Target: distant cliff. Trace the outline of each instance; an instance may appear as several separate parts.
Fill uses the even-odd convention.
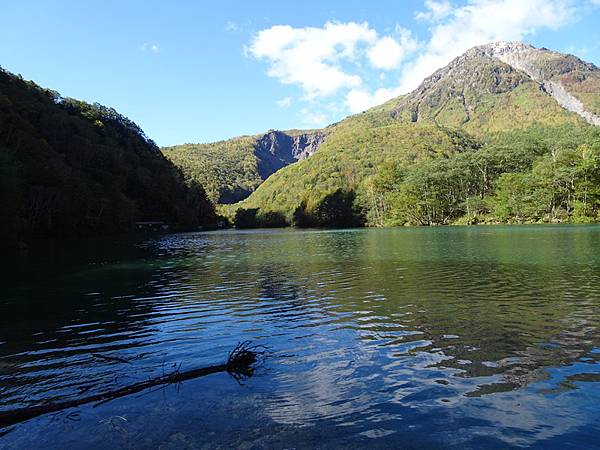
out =
[[[307,158],[316,152],[325,139],[325,133],[320,131],[300,134],[290,134],[280,131],[271,131],[266,134],[257,140],[255,147],[255,154],[258,159],[258,170],[260,177],[264,180],[278,170],[290,164]]]
[[[182,169],[186,176],[202,184],[213,201],[220,203],[234,203],[247,197],[268,177],[282,168],[312,156],[325,141],[328,132],[321,130],[295,130],[283,131],[271,130],[264,134],[253,136],[244,136],[208,144],[185,144],[161,149],[166,157]]]

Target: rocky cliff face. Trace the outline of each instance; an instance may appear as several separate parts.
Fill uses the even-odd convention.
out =
[[[318,131],[307,133],[295,134],[279,131],[271,131],[257,139],[255,146],[255,154],[258,160],[258,171],[261,178],[265,179],[272,174],[283,167],[293,163],[307,158],[316,152],[322,143],[326,140],[326,132]]]
[[[566,55],[519,42],[498,42],[486,45],[474,47],[428,78],[413,92],[400,100],[392,114],[395,118],[415,121],[426,119],[433,119],[450,126],[461,126],[470,121],[475,110],[480,109],[484,96],[508,94],[525,84],[530,91],[537,90],[551,97],[563,108],[577,114],[589,123],[600,126],[600,118],[594,110],[594,105],[600,101],[600,70],[592,64],[587,63],[572,55]]]

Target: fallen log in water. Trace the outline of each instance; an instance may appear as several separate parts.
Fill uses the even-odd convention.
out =
[[[220,372],[229,372],[237,381],[241,378],[251,376],[254,370],[253,366],[259,355],[263,353],[258,346],[252,346],[247,342],[239,343],[229,354],[226,364],[217,365],[185,371],[178,369],[173,372],[159,377],[136,383],[118,389],[81,398],[6,411],[0,412],[0,428],[7,427],[46,414],[60,411],[90,403],[95,403],[95,407],[115,399],[141,392],[149,388],[177,383]],[[3,434],[0,429],[0,436]]]

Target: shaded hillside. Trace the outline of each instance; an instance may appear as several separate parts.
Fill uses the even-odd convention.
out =
[[[600,70],[574,57],[518,43],[496,43],[470,50],[428,78],[412,93],[331,126],[329,137],[314,157],[279,171],[266,180],[246,201],[229,208],[230,215],[239,207],[257,211],[256,216],[277,214],[289,224],[317,210],[337,192],[354,192],[354,210],[370,225],[426,224],[449,223],[459,220],[536,221],[595,220],[598,216],[597,194],[600,180],[597,176],[599,136],[594,113],[600,93]],[[501,176],[505,173],[527,173],[532,175],[511,182],[522,183],[521,192],[503,194],[496,189],[510,188],[511,178]],[[548,167],[547,155],[552,155],[553,163]]]
[[[271,175],[283,167],[311,156],[325,140],[327,133],[321,130],[309,131],[291,130],[287,131],[270,131],[264,135],[252,136],[245,136],[208,144],[185,144],[161,149],[166,157],[183,170],[188,178],[202,184],[213,201],[217,203],[231,203],[244,199]]]
[[[162,221],[184,229],[215,221],[214,209],[200,185],[187,186],[179,172],[160,152],[158,148],[137,125],[110,108],[61,97],[57,92],[42,88],[0,69],[0,187],[0,206],[3,210],[2,237],[27,236],[70,236],[108,234],[132,230],[136,221]]]

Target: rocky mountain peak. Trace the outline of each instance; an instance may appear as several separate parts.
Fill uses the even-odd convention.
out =
[[[257,139],[255,147],[255,153],[259,160],[258,169],[261,178],[265,179],[276,171],[290,164],[307,158],[316,152],[326,137],[326,133],[322,131],[318,131],[302,133],[272,130]]]
[[[484,45],[476,46],[467,51],[464,55],[485,55],[495,57],[502,55],[518,54],[526,52],[536,51],[537,49],[530,44],[519,41],[496,41]]]
[[[537,48],[527,43],[498,41],[472,48],[429,77],[414,91],[400,100],[392,115],[397,118],[403,118],[415,121],[428,117],[439,117],[441,110],[447,111],[452,110],[455,121],[451,124],[460,126],[470,121],[479,97],[489,95],[508,94],[523,84],[533,85],[540,91],[550,96],[563,108],[577,114],[589,123],[600,126],[600,115],[581,102],[600,81],[600,70],[592,64],[587,63],[572,55],[566,55],[543,48]]]

